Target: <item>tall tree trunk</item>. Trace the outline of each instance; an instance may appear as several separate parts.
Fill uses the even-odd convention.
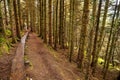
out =
[[[95,29],[96,27],[95,33],[94,42],[92,54],[93,56],[91,66],[93,69],[92,73],[94,73],[96,68],[97,62],[95,61],[97,53],[96,54],[97,50],[97,48],[98,42],[97,44],[98,38],[99,26],[100,20],[100,16],[102,3],[102,0],[100,0],[99,3],[97,17],[96,21],[96,25]]]
[[[70,42],[70,51],[69,60],[71,63],[72,59],[72,56],[74,52],[74,9],[75,5],[74,7],[75,1],[74,0],[70,0],[70,24],[71,22],[70,29],[71,29],[70,32],[71,37]]]
[[[41,6],[42,8],[42,2],[41,1],[43,0],[38,0],[39,2],[39,17],[40,15],[39,22],[40,20],[39,25],[39,30],[40,28],[39,32],[40,30],[39,35],[40,38],[42,33],[41,32],[41,28],[42,20],[41,22],[42,17],[42,13],[41,10],[42,12]]]
[[[60,5],[59,18],[60,22],[59,27],[59,43],[61,48],[64,48],[64,0],[60,0]]]
[[[33,24],[34,20],[33,22],[33,4],[34,4],[33,0],[31,0],[29,1],[30,13],[30,23],[31,31],[34,32],[33,26],[34,28]]]
[[[40,2],[40,35],[39,35],[43,40],[43,8],[44,4],[43,3],[44,0],[39,0]]]
[[[18,22],[19,20],[20,29],[22,30],[23,29],[21,19],[21,7],[20,0],[17,1],[18,7],[18,15],[19,19]]]
[[[7,9],[6,0],[4,0],[4,5],[5,15],[5,19],[6,25],[8,25],[8,21],[7,14]]]
[[[62,35],[61,33],[62,37],[60,38],[62,38],[62,42],[61,46],[64,50],[65,44],[65,31],[64,20],[65,20],[64,17],[64,0],[62,2],[63,6],[62,7],[62,19],[61,17],[62,23]]]
[[[12,8],[11,10],[12,4],[11,5],[12,1],[10,0],[8,0],[8,7],[10,19],[11,32],[12,39],[12,43],[16,43],[16,41],[15,37],[13,24],[12,15]]]
[[[53,11],[52,16],[53,16],[52,19],[53,20],[52,24],[53,28],[52,26],[53,31],[52,29],[52,34],[53,38],[52,39],[53,43],[53,47],[54,47],[55,41],[55,28],[56,22],[55,24],[56,17],[55,13],[56,15],[56,11],[55,8],[56,10],[55,6],[55,2],[51,3],[53,4],[53,8],[52,6]]]
[[[52,0],[47,1],[49,2],[49,45],[53,46],[52,45],[52,23],[51,25],[52,19]]]
[[[5,29],[3,23],[2,11],[1,10],[2,10],[1,7],[1,2],[0,0],[0,37],[5,38],[6,34],[5,36]]]
[[[55,34],[55,38],[54,49],[56,50],[57,49],[58,39],[58,0],[56,0],[56,21]]]
[[[83,65],[84,53],[86,49],[86,43],[87,33],[87,29],[89,22],[89,8],[90,0],[85,0],[84,3],[83,11],[82,20],[82,25],[80,37],[80,42],[79,46],[78,55],[77,62],[78,68],[81,68],[82,70]]]
[[[90,30],[88,40],[89,38],[88,44],[87,51],[86,55],[87,53],[87,64],[86,71],[85,80],[89,80],[89,75],[91,72],[90,73],[91,66],[90,68],[91,62],[91,57],[90,56],[92,55],[93,43],[93,37],[94,33],[93,35],[94,29],[94,27],[96,23],[95,24],[96,20],[96,16],[97,6],[97,1],[99,0],[95,0],[93,1],[93,5],[92,8],[93,6],[92,13],[92,18],[93,16],[92,24],[92,28]]]
[[[47,32],[46,34],[47,30],[46,19],[46,0],[44,0],[44,6],[43,15],[44,21],[43,19],[44,23],[43,21],[44,25],[43,23],[44,27],[43,25],[44,29],[43,32],[44,30],[43,34],[44,33],[43,37],[44,41],[44,43],[47,43]]]
[[[15,19],[16,31],[17,36],[20,40],[21,36],[20,31],[20,26],[18,22],[18,18],[17,13],[18,15],[17,9],[16,0],[13,0],[13,4],[14,10]]]

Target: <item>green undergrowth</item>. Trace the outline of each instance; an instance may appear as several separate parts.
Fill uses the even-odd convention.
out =
[[[11,33],[11,30],[7,29],[5,30],[5,37],[4,37],[4,35],[0,35],[0,55],[2,56],[4,54],[6,53],[9,54],[9,51],[12,45],[12,38],[11,38],[12,33]],[[6,38],[5,38],[6,37]]]
[[[4,35],[0,35],[0,54],[1,56],[6,53],[9,54],[9,51],[11,46],[12,39],[10,38],[11,37],[11,35],[12,34],[11,31],[9,29],[5,30],[5,37],[4,37]],[[6,38],[5,38],[6,37]]]
[[[98,64],[104,63],[104,60],[103,59],[99,57],[98,60]]]
[[[7,37],[10,37],[12,33],[11,32],[8,28],[5,32]]]
[[[113,66],[110,62],[109,66],[109,70],[116,70],[120,71],[120,67],[118,66]],[[104,63],[104,59],[103,59],[99,57],[98,60],[98,65],[102,67],[103,67]]]
[[[6,38],[1,37],[0,40],[0,55],[3,55],[5,53],[9,54],[10,45],[8,41],[9,40],[4,39]]]
[[[25,33],[23,32],[25,31],[21,31],[20,33],[22,37],[23,37]]]

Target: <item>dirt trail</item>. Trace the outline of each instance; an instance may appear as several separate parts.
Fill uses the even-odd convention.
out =
[[[55,58],[45,46],[41,39],[37,37],[37,35],[33,33],[30,33],[29,36],[27,43],[27,47],[28,47],[26,52],[28,59],[32,65],[32,67],[28,70],[27,71],[27,75],[31,78],[33,79],[31,80],[83,80],[79,78],[79,75],[77,75],[71,70],[73,69],[67,69],[71,66],[70,65],[63,63],[65,61],[61,62],[61,61],[55,59]]]

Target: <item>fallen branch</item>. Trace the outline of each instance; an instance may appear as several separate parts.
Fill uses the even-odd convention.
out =
[[[11,74],[10,80],[24,80],[25,76],[25,72],[24,68],[25,70],[24,66],[25,68],[24,63],[24,52],[25,42],[28,35],[28,32],[24,33],[26,34],[21,38],[21,43],[18,45],[14,59],[12,61]]]

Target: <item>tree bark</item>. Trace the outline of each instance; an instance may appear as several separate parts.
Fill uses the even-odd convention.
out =
[[[52,21],[52,0],[47,1],[49,2],[49,45],[53,46],[52,45],[52,23],[51,25]]]
[[[12,43],[16,43],[16,41],[15,37],[13,24],[12,15],[12,8],[11,10],[12,4],[11,5],[12,1],[10,0],[8,0],[8,7],[10,19],[11,32],[12,39]]]
[[[75,5],[74,7],[75,1],[74,0],[70,0],[70,24],[71,22],[70,26],[70,30],[71,28],[70,33],[71,37],[70,42],[70,51],[69,60],[71,63],[72,59],[72,56],[74,52],[74,9]]]
[[[84,53],[86,49],[86,43],[87,33],[87,29],[89,21],[89,8],[90,0],[85,0],[84,3],[83,11],[82,20],[82,25],[80,37],[80,41],[79,44],[80,42],[79,47],[78,53],[77,62],[78,68],[81,68],[82,70],[83,65]]]
[[[55,34],[55,38],[54,49],[56,50],[57,49],[58,39],[58,0],[56,0],[56,21]]]
[[[96,63],[97,53],[96,54],[97,50],[98,42],[97,44],[98,38],[99,28],[100,18],[101,8],[102,4],[102,0],[99,1],[98,11],[97,15],[96,24],[95,29],[96,27],[95,33],[94,42],[92,54],[93,56],[91,66],[93,70],[92,73],[94,74],[96,69],[97,61]]]
[[[17,13],[18,15],[17,9],[16,0],[13,0],[14,13],[15,17],[15,21],[16,29],[16,33],[18,38],[21,39],[20,28],[20,26],[18,22],[18,18]]]
[[[59,18],[60,23],[59,26],[59,40],[60,48],[64,48],[64,0],[60,0],[60,5]]]

